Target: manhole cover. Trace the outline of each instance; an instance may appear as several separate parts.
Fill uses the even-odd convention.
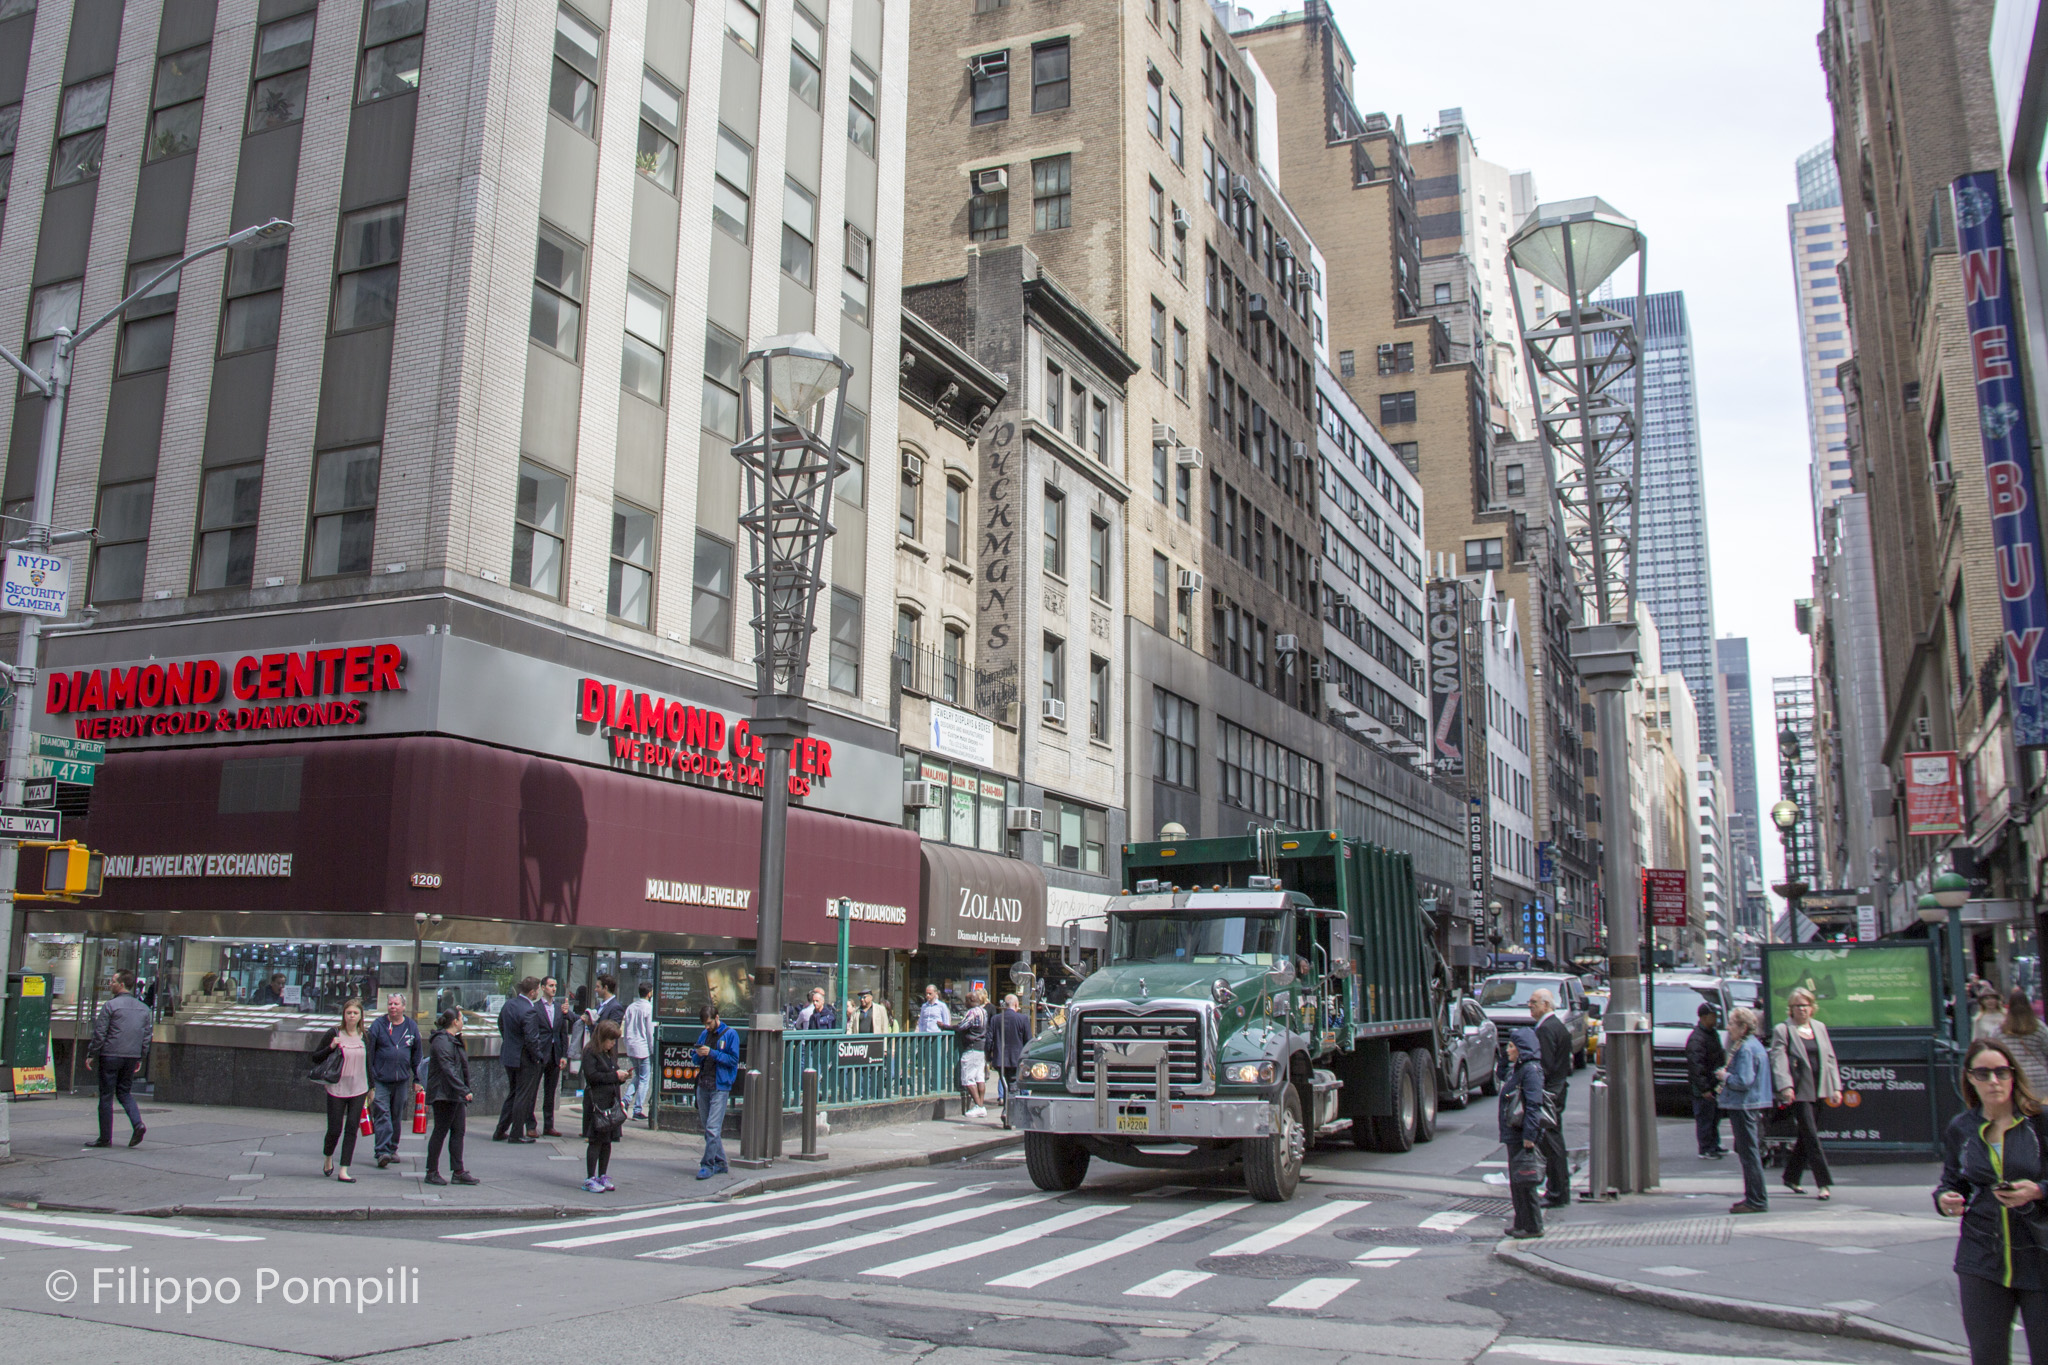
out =
[[[1481,1197],[1466,1199],[1454,1205],[1451,1211],[1472,1213],[1481,1215],[1501,1217],[1514,1217],[1513,1199],[1505,1198],[1489,1198]]]
[[[1353,1272],[1349,1262],[1313,1256],[1265,1253],[1261,1254],[1213,1256],[1198,1260],[1195,1268],[1207,1272],[1248,1278],[1279,1280],[1342,1275]]]
[[[1408,1196],[1396,1193],[1365,1191],[1339,1191],[1324,1194],[1326,1199],[1352,1201],[1366,1203],[1383,1203],[1404,1202]]]
[[[1366,1228],[1341,1229],[1334,1234],[1340,1240],[1364,1244],[1420,1247],[1461,1245],[1470,1243],[1471,1238],[1463,1232],[1418,1227],[1404,1228]]]

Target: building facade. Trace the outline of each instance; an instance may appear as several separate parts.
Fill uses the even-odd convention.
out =
[[[1760,822],[1753,697],[1747,638],[1729,636],[1716,640],[1716,658],[1724,707],[1726,743],[1723,765],[1731,790],[1727,821],[1732,869],[1734,925],[1739,932],[1760,938],[1769,926],[1769,909],[1763,898],[1763,828]]]
[[[1849,355],[1848,327],[1837,269],[1847,249],[1846,228],[1839,178],[1835,171],[1832,145],[1822,144],[1799,157],[1796,164],[1799,199],[1787,207],[1787,224],[1803,362],[1802,374],[1808,412],[1811,461],[1811,487],[1817,527],[1820,513],[1854,487],[1853,464],[1848,454],[1846,401],[1836,382],[1836,369]]]
[[[1776,730],[1777,801],[1791,801],[1798,809],[1791,827],[1775,826],[1783,843],[1787,881],[1804,882],[1809,889],[1818,890],[1825,885],[1820,826],[1817,813],[1815,749],[1813,739],[1815,709],[1813,679],[1808,674],[1773,678],[1773,713]]]

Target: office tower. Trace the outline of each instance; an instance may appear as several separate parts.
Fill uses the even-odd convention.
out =
[[[1831,144],[1822,143],[1796,159],[1799,200],[1787,208],[1788,231],[1803,356],[1803,383],[1809,419],[1812,496],[1817,527],[1822,512],[1854,487],[1844,396],[1837,386],[1837,366],[1850,355],[1846,314],[1837,270],[1847,249],[1844,209]]]
[[[1810,890],[1822,888],[1819,824],[1815,817],[1814,693],[1812,676],[1773,677],[1773,708],[1778,766],[1777,794],[1773,801],[1791,800],[1799,811],[1785,844],[1787,879],[1805,882]]]
[[[1648,606],[1659,630],[1665,667],[1684,673],[1697,708],[1702,749],[1719,758],[1720,708],[1714,652],[1714,615],[1699,416],[1691,334],[1682,291],[1650,294],[1645,301],[1647,317],[1636,319],[1644,353],[1645,391],[1637,508],[1639,600]],[[1633,318],[1636,299],[1618,296],[1603,305]]]
[[[1723,708],[1723,765],[1730,791],[1727,823],[1734,870],[1739,928],[1759,933],[1766,927],[1765,909],[1752,898],[1749,888],[1761,885],[1762,854],[1752,692],[1747,638],[1730,636],[1715,641],[1716,660]]]

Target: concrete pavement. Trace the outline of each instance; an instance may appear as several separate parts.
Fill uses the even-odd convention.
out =
[[[96,1133],[96,1098],[56,1096],[13,1103],[13,1161],[0,1164],[0,1204],[78,1211],[270,1218],[546,1217],[614,1211],[687,1198],[728,1197],[847,1175],[971,1158],[1021,1141],[995,1122],[949,1118],[832,1134],[820,1144],[828,1159],[816,1162],[779,1161],[769,1169],[695,1180],[702,1138],[630,1126],[609,1162],[618,1193],[594,1196],[579,1189],[585,1170],[579,1111],[571,1105],[557,1115],[564,1137],[523,1145],[490,1141],[491,1116],[472,1111],[465,1160],[482,1184],[427,1186],[423,1179],[426,1138],[404,1130],[397,1165],[380,1171],[371,1156],[372,1139],[359,1138],[351,1186],[321,1176],[324,1117],[273,1110],[142,1103],[147,1136],[141,1146],[126,1147],[128,1124],[118,1120],[112,1149],[87,1148]]]

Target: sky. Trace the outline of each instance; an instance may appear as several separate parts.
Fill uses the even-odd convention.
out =
[[[1359,110],[1402,117],[1411,140],[1438,122],[1439,109],[1461,107],[1480,156],[1515,171],[1530,170],[1545,202],[1595,194],[1637,221],[1649,239],[1649,290],[1684,290],[1695,343],[1717,632],[1750,639],[1761,812],[1777,798],[1770,678],[1811,672],[1811,649],[1793,625],[1793,599],[1812,595],[1813,520],[1807,478],[1810,455],[1785,207],[1796,198],[1795,157],[1830,137],[1830,119],[1815,39],[1822,22],[1821,0],[1725,0],[1713,5],[1646,4],[1641,0],[1459,0],[1448,6],[1331,1],[1356,61],[1355,95]],[[1782,859],[1775,836],[1763,836],[1767,885],[1782,879]],[[1261,19],[1279,9],[1269,3],[1253,10]]]

